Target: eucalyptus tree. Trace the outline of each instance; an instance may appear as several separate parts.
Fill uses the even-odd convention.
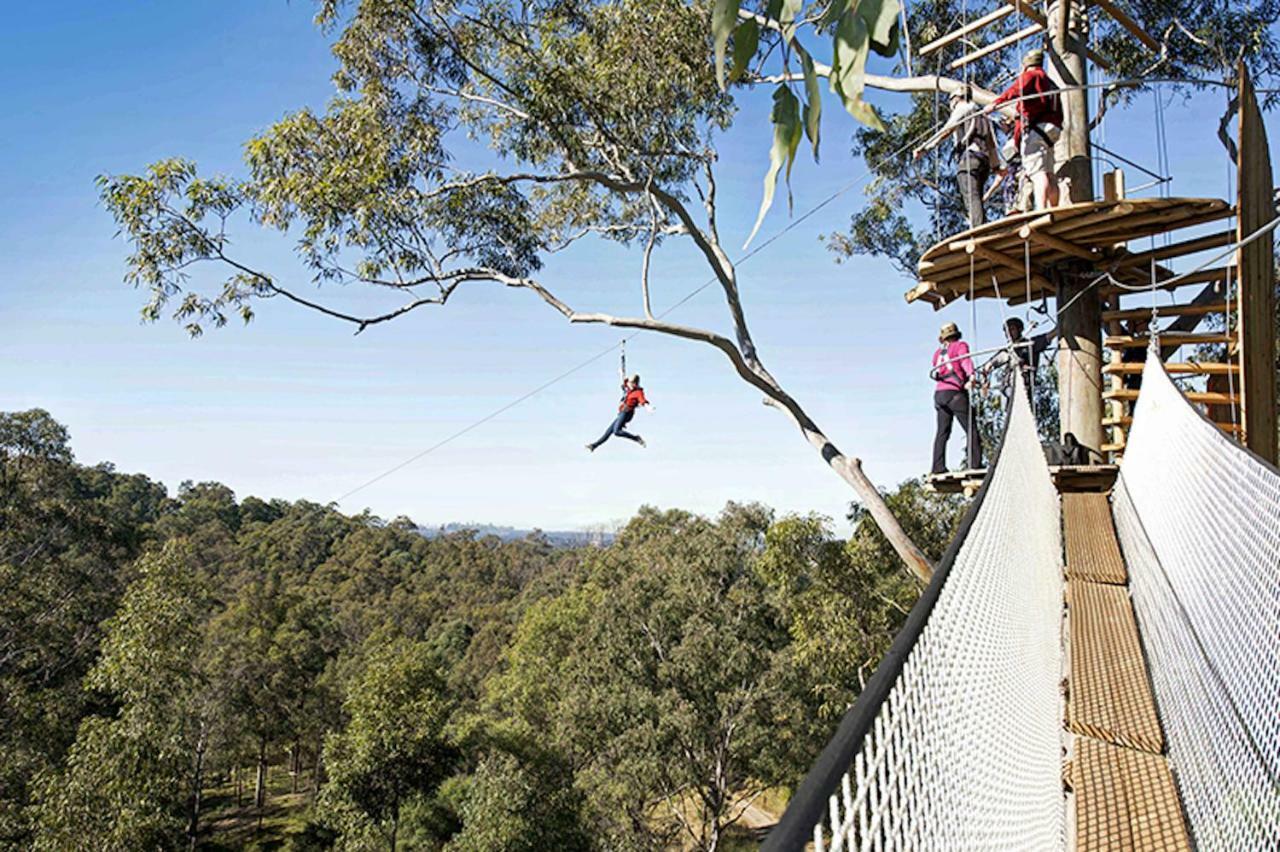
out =
[[[90,848],[108,850],[194,848],[198,833],[208,745],[209,698],[197,659],[203,638],[202,623],[208,607],[207,590],[189,568],[190,549],[173,542],[139,560],[137,579],[128,588],[115,615],[106,621],[99,659],[84,681],[86,688],[102,696],[105,712],[84,717],[61,771],[41,774],[35,813],[37,849]]]
[[[865,158],[873,179],[866,186],[867,204],[852,215],[847,231],[828,234],[828,247],[840,258],[866,253],[885,257],[912,279],[919,255],[941,236],[966,228],[951,170],[940,166],[938,155],[919,159],[889,154],[910,149],[945,117],[947,94],[969,84],[977,102],[988,103],[1018,72],[1017,56],[1036,42],[1027,38],[1002,51],[988,53],[943,76],[942,71],[975,48],[1014,36],[1028,21],[1012,13],[969,38],[958,39],[924,56],[902,57],[895,76],[866,75],[865,87],[907,94],[901,109],[878,125],[861,127],[854,132],[853,152]],[[1154,41],[1145,45],[1113,17],[1094,7],[1085,28],[1094,55],[1106,59],[1105,80],[1097,85],[1091,129],[1096,128],[1114,109],[1159,86],[1161,98],[1183,97],[1194,92],[1220,92],[1224,107],[1216,133],[1233,159],[1237,155],[1227,130],[1237,107],[1235,89],[1238,62],[1244,62],[1259,89],[1271,87],[1280,69],[1280,45],[1275,24],[1280,17],[1279,0],[1244,3],[1197,0],[1127,0],[1122,7]],[[977,19],[989,9],[963,0],[915,0],[902,20],[907,24],[903,42],[921,47]],[[801,79],[797,70],[780,73],[744,73],[744,85]],[[1272,108],[1280,97],[1274,89],[1264,94],[1263,106]],[[821,78],[831,71],[819,63],[815,73]],[[754,4],[743,4],[742,17],[754,10]]]
[[[202,177],[192,163],[178,158],[154,163],[141,174],[101,177],[101,195],[132,245],[126,279],[150,293],[142,313],[151,320],[170,314],[195,334],[238,315],[247,321],[263,300],[287,301],[350,324],[359,332],[451,300],[460,289],[497,284],[539,300],[565,321],[655,332],[711,346],[724,355],[735,373],[789,419],[828,466],[852,487],[910,568],[928,576],[928,560],[903,532],[855,457],[845,455],[767,368],[749,328],[739,273],[722,239],[717,218],[716,138],[734,119],[734,100],[716,84],[725,71],[713,58],[725,52],[724,5],[702,0],[552,0],[548,2],[369,0],[355,4],[326,0],[318,5],[317,22],[334,35],[337,93],[323,113],[301,108],[247,142],[243,177]],[[639,310],[617,315],[572,304],[558,284],[539,275],[548,256],[584,239],[605,239],[637,249]],[[677,240],[691,244],[712,275],[724,300],[728,332],[676,323],[654,312],[650,264],[655,250]],[[892,47],[884,14],[869,18],[845,1],[834,27],[847,36],[837,57],[839,92],[855,111],[871,39],[886,51]],[[296,235],[301,272],[267,270],[238,249],[231,232],[247,222]],[[339,308],[307,289],[307,283],[354,284],[403,297],[394,308],[361,313]],[[786,85],[774,102],[785,134],[773,155],[795,153],[798,106]],[[478,139],[497,152],[482,169],[466,167]],[[817,27],[819,20],[793,16],[788,26]],[[778,17],[804,4],[789,0],[776,4]],[[774,185],[783,162],[775,162],[768,185]],[[198,266],[216,268],[212,278],[196,272]]]

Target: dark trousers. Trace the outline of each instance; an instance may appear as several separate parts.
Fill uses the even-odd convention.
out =
[[[980,440],[970,407],[967,391],[961,390],[935,391],[934,401],[937,420],[937,429],[934,442],[932,466],[932,473],[945,473],[947,469],[946,464],[946,446],[951,433],[953,419],[958,419],[965,433],[968,462],[966,468],[973,469],[981,467],[981,453]]]
[[[990,171],[988,162],[983,158],[969,155],[965,155],[959,162],[956,176],[959,189],[966,211],[970,227],[975,227],[985,223],[985,212],[982,197]]]
[[[613,422],[599,439],[591,444],[592,449],[599,447],[612,436],[616,436],[639,442],[640,436],[625,431],[625,427],[634,415],[634,408],[620,412]]]

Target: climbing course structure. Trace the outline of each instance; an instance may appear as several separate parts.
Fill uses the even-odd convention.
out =
[[[1128,197],[1119,167],[1102,175],[1102,198],[1094,196],[1086,69],[1106,65],[1085,43],[1083,17],[1090,8],[1111,16],[1149,50],[1159,45],[1111,1],[1003,2],[919,49],[922,55],[963,42],[970,50],[951,69],[1043,33],[1063,103],[1057,177],[1070,185],[1059,206],[1011,215],[947,237],[923,253],[907,300],[940,307],[988,297],[1012,308],[1040,302],[1057,332],[1061,450],[1070,434],[1091,452],[1090,464],[1048,465],[1020,369],[998,449],[987,469],[929,477],[935,488],[976,494],[959,531],[889,652],[800,786],[763,848],[770,850],[1080,849],[1093,850],[1280,849],[1280,473],[1277,469],[1275,199],[1267,141],[1255,95],[1243,63],[1235,69],[1234,98],[1239,110],[1234,168],[1237,189],[1225,199],[1172,197],[1159,174],[1160,197]],[[1015,15],[1029,19],[1028,26],[983,46],[972,41],[986,27]]]
[[[1130,445],[1113,495],[1054,492],[1020,378],[1001,449],[954,542],[889,653],[798,790],[764,848],[772,850],[931,849],[1262,849],[1280,846],[1280,638],[1280,470],[1236,443],[1192,407],[1155,356],[1148,360]]]

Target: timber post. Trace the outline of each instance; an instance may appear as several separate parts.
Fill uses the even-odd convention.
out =
[[[1082,293],[1087,281],[1073,270],[1064,269],[1057,279],[1059,340],[1058,361],[1061,434],[1072,433],[1081,444],[1098,451],[1102,447],[1101,296],[1096,287]],[[1069,180],[1069,196],[1061,197],[1061,204],[1087,202],[1094,198],[1089,132],[1088,89],[1072,88],[1087,85],[1086,26],[1084,0],[1057,0],[1046,9],[1050,45],[1046,70],[1064,90],[1061,95],[1065,125],[1056,151],[1060,158],[1059,177]]]

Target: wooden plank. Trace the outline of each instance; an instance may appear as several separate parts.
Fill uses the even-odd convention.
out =
[[[1071,256],[1087,260],[1096,261],[1099,257],[1098,252],[1053,235],[1043,230],[1033,228],[1029,225],[1024,225],[1018,232],[1022,239],[1031,241]]]
[[[1270,462],[1277,462],[1276,405],[1276,377],[1274,235],[1269,234],[1239,249],[1237,259],[1240,306],[1239,316],[1241,377],[1244,393],[1242,415],[1245,445]],[[1273,174],[1265,128],[1246,66],[1242,62],[1238,65],[1240,117],[1239,129],[1238,208],[1238,232],[1242,240],[1274,219]]]
[[[1122,416],[1120,417],[1107,417],[1102,421],[1104,426],[1110,426],[1114,427],[1121,426],[1126,428],[1132,424],[1132,417],[1128,416]],[[1235,424],[1223,422],[1215,422],[1214,425],[1223,431],[1229,434],[1239,433],[1242,428],[1239,424]]]
[[[1237,240],[1236,231],[1228,230],[1187,240],[1145,252],[1130,254],[1120,258],[1114,263],[1119,267],[1148,266],[1152,260],[1159,261],[1194,253],[1205,250],[1225,246]]]
[[[1150,686],[1131,602],[1124,586],[1067,579],[1066,590],[1070,644],[1070,685],[1066,727],[1074,733],[1154,754],[1163,752],[1164,741]],[[1116,537],[1109,523],[1106,527],[1082,530],[1079,534]],[[1066,526],[1065,534],[1071,536],[1071,528]]]
[[[1002,19],[1016,10],[1010,6],[1003,6],[969,23],[926,44],[917,50],[917,56],[925,56],[966,36]]]
[[[1201,315],[1225,312],[1227,307],[1224,302],[1214,302],[1206,304],[1191,304],[1183,305],[1159,306],[1158,311],[1160,316],[1168,316]],[[1135,308],[1116,310],[1104,310],[1102,314],[1103,321],[1114,320],[1145,319],[1151,316],[1151,308]]]
[[[1176,334],[1162,334],[1158,335],[1161,346],[1178,346],[1223,343],[1230,343],[1235,339],[1234,334],[1226,333],[1180,333]],[[1150,345],[1151,339],[1148,335],[1133,336],[1129,335],[1104,337],[1104,345],[1109,348],[1144,348]]]
[[[969,247],[969,252],[983,258],[989,262],[1022,273],[1024,278],[1029,277],[1031,282],[1040,287],[1049,287],[1053,286],[1046,276],[1032,265],[1029,271],[1024,261],[1015,259],[1003,253],[976,244]]]
[[[1070,784],[1075,795],[1075,848],[1081,852],[1185,852],[1191,852],[1192,846],[1175,780],[1166,758],[1085,738],[1076,740],[1076,751],[1070,767]]]
[[[1238,401],[1238,395],[1227,392],[1208,391],[1204,392],[1194,391],[1183,391],[1183,395],[1189,402],[1213,405],[1233,405]],[[1134,401],[1138,399],[1140,391],[1132,389],[1120,389],[1103,391],[1103,399],[1112,400]]]
[[[1124,562],[1117,543],[1109,503],[1104,493],[1071,493],[1061,495],[1066,558],[1065,573],[1068,578],[1102,583],[1125,584],[1128,580]]]
[[[1238,374],[1240,365],[1233,363],[1198,362],[1165,362],[1163,366],[1167,373],[1185,375],[1217,375]],[[1140,375],[1144,369],[1145,364],[1132,362],[1121,362],[1104,365],[1102,373],[1112,375]]]
[[[1142,29],[1140,25],[1126,13],[1108,0],[1093,0],[1094,4],[1102,9],[1133,35],[1146,47],[1155,53],[1159,53],[1161,49],[1160,43],[1153,37]]]
[[[1087,465],[1073,465],[1049,466],[1050,475],[1057,490],[1065,496],[1068,492],[1082,492],[1105,493],[1113,487],[1118,471],[1118,466],[1110,464],[1089,464]]]
[[[1157,280],[1154,289],[1150,285],[1150,281],[1132,281],[1128,288],[1117,287],[1111,284],[1101,285],[1098,290],[1104,295],[1135,293],[1133,287],[1137,286],[1144,289],[1172,290],[1181,287],[1225,280],[1229,274],[1234,274],[1234,267],[1217,267],[1190,274],[1182,278],[1177,277]]]
[[[1004,0],[1007,5],[1015,7],[1021,14],[1040,25],[1045,30],[1049,29],[1048,22],[1044,15],[1039,12],[1029,0]],[[1110,69],[1109,61],[1086,46],[1086,54],[1090,60],[1103,69]]]
[[[948,69],[955,70],[980,59],[992,53],[1003,49],[1045,31],[1040,24],[1033,24],[1004,38],[1000,39],[977,50],[964,55],[948,64]]]
[[[1232,208],[1224,204],[1220,207],[1214,206],[1196,207],[1188,211],[1164,209],[1122,218],[1102,217],[1099,222],[1082,229],[1073,225],[1068,228],[1070,238],[1077,241],[1091,239],[1100,242],[1118,243],[1227,218],[1232,215]],[[1060,236],[1068,236],[1059,231]]]

